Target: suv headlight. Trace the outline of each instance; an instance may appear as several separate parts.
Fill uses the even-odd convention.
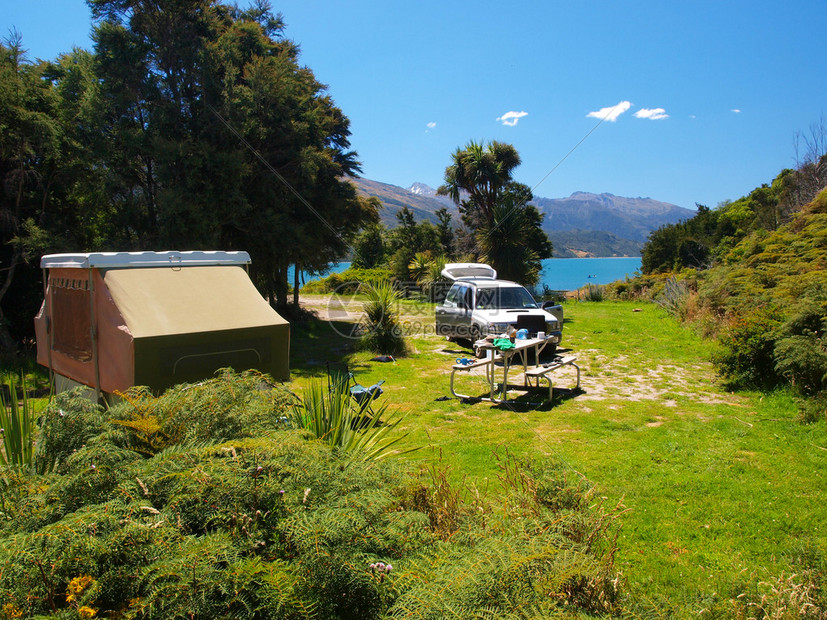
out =
[[[499,334],[503,333],[507,331],[510,323],[488,323],[488,334]]]
[[[561,330],[560,322],[555,320],[553,321],[546,321],[546,329],[547,333],[549,333]]]

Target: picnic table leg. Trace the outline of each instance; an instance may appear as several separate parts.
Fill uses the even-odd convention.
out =
[[[504,351],[503,358],[503,382],[501,387],[502,397],[502,402],[507,401],[508,381],[508,371],[511,364],[511,361],[514,355],[513,353],[507,354]]]
[[[450,390],[452,395],[457,398],[471,398],[470,396],[464,395],[456,392],[454,388],[454,380],[457,369],[453,369],[451,373],[450,380]]]

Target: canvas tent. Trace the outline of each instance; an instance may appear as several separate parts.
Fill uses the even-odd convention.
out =
[[[217,368],[232,367],[237,370],[257,369],[283,381],[289,378],[289,323],[274,311],[255,288],[248,275],[249,255],[245,252],[133,252],[45,255],[40,262],[44,273],[44,301],[35,320],[38,362],[50,368],[57,378],[89,386],[98,392],[112,393],[142,384],[159,391],[174,384],[208,378]]]

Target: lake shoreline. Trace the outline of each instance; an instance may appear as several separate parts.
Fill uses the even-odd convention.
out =
[[[601,258],[551,258],[540,261],[542,265],[539,282],[535,288],[541,291],[546,288],[550,291],[572,293],[590,285],[603,285],[637,275],[641,268],[641,257],[603,257]],[[334,264],[324,273],[307,278],[306,283],[333,273],[340,273],[351,266],[351,262],[342,261]],[[288,273],[288,281],[292,282],[292,266]]]

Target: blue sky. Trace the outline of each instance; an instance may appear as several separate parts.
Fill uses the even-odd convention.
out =
[[[560,197],[578,191],[650,197],[690,208],[697,202],[710,206],[745,194],[795,163],[794,137],[827,115],[827,81],[823,65],[827,52],[827,1],[807,0],[785,3],[756,0],[678,2],[597,0],[529,2],[408,2],[288,0],[272,4],[287,22],[286,36],[301,45],[301,62],[311,68],[352,122],[352,146],[358,151],[367,178],[406,187],[416,181],[439,186],[452,152],[472,139],[505,141],[514,145],[524,161],[514,176],[534,188],[537,196]],[[31,57],[53,58],[75,45],[90,49],[91,14],[82,0],[0,0],[0,34],[16,26]]]

